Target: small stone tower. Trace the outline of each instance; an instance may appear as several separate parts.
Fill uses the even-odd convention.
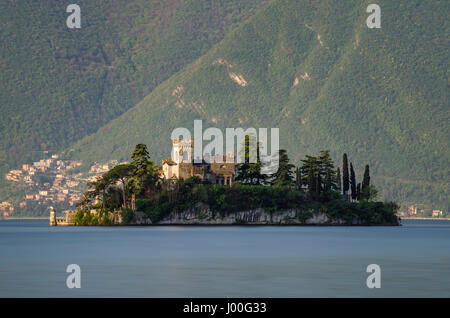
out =
[[[50,207],[50,226],[55,226],[57,225],[56,216],[56,212],[54,208],[52,207]]]

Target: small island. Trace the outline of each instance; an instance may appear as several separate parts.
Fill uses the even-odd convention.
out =
[[[306,156],[298,167],[291,164],[286,150],[279,150],[279,161],[277,171],[270,175],[263,174],[259,157],[256,163],[250,163],[248,153],[249,139],[245,138],[245,162],[236,165],[225,159],[235,158],[231,153],[219,160],[215,158],[197,163],[192,160],[192,140],[173,140],[173,157],[162,161],[161,166],[156,166],[151,159],[145,143],[136,145],[129,164],[121,164],[114,167],[96,180],[88,183],[88,189],[74,211],[66,211],[65,218],[56,218],[54,209],[51,211],[50,222],[51,226],[73,225],[290,225],[400,225],[400,219],[396,216],[399,206],[393,202],[376,202],[378,191],[370,182],[369,165],[365,166],[364,174],[361,182],[357,184],[353,163],[349,163],[347,154],[343,154],[342,169],[335,167],[328,150],[322,150],[318,156]]]

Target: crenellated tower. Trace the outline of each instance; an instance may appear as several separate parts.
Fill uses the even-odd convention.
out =
[[[193,148],[194,140],[192,139],[173,139],[172,142],[172,160],[177,164],[182,162],[187,163],[192,163],[193,161]]]

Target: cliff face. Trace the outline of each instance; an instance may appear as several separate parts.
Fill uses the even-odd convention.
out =
[[[195,207],[181,212],[172,212],[161,220],[153,224],[165,225],[230,225],[237,224],[260,225],[348,225],[347,222],[341,219],[336,220],[331,218],[325,213],[312,210],[289,209],[284,211],[271,213],[261,208],[251,210],[228,213],[224,215],[212,212],[208,206],[198,203]],[[132,222],[137,225],[152,224],[152,222],[141,212],[137,212]],[[364,223],[357,219],[353,219],[351,225],[364,225]]]
[[[172,213],[167,217],[157,223],[160,224],[225,224],[223,225],[240,224],[267,225],[272,224],[324,224],[330,222],[325,213],[316,214],[304,221],[300,220],[298,216],[300,211],[294,209],[272,214],[261,208],[255,210],[241,211],[232,213],[222,216],[220,214],[212,212],[208,209],[199,212],[192,209],[181,212]]]

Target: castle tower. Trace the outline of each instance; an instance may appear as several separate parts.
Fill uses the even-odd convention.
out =
[[[56,226],[57,224],[56,217],[56,213],[54,208],[52,207],[50,207],[50,226]]]
[[[186,163],[192,163],[193,161],[193,139],[173,139],[172,142],[173,143],[172,148],[172,158],[174,162],[179,163],[183,162]]]

